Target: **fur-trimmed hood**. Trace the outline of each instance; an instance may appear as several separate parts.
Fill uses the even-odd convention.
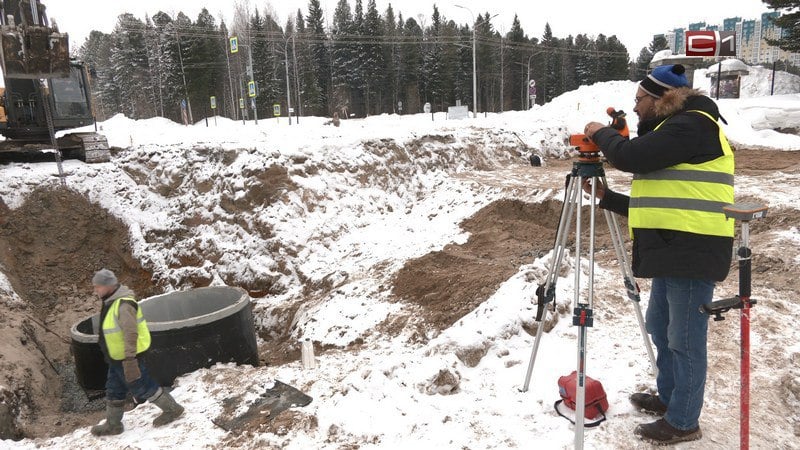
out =
[[[712,116],[716,121],[721,119],[718,107],[714,101],[699,90],[685,87],[667,90],[661,98],[656,99],[654,106],[655,116],[644,121],[640,121],[638,125],[638,135],[642,136],[651,131],[659,124],[668,118],[682,112],[689,110],[697,110],[705,112]]]
[[[687,87],[671,89],[666,91],[663,96],[655,101],[655,107],[656,116],[661,117],[669,116],[686,109],[686,104],[690,97],[702,97],[705,95],[699,90]],[[719,113],[715,106],[713,111],[707,111],[716,117]]]

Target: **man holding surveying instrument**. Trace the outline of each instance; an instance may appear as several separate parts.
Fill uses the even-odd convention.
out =
[[[632,238],[632,267],[634,276],[653,279],[645,326],[657,349],[657,395],[636,392],[629,400],[639,409],[663,417],[657,421],[637,426],[634,433],[644,440],[658,444],[669,444],[700,439],[699,417],[702,408],[707,367],[707,341],[708,316],[700,311],[700,307],[712,301],[715,283],[727,278],[732,258],[734,220],[727,220],[722,207],[733,203],[734,155],[717,120],[721,119],[717,106],[710,98],[689,87],[684,67],[678,64],[658,67],[640,83],[636,94],[634,111],[639,115],[638,137],[628,140],[611,127],[595,122],[585,125],[585,134],[599,147],[611,165],[620,170],[634,174],[630,197],[615,192],[602,185],[596,187],[600,207],[627,217]],[[587,179],[583,189],[592,190]]]

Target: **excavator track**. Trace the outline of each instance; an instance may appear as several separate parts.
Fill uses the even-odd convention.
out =
[[[110,150],[105,136],[97,133],[88,132],[86,133],[72,133],[58,138],[58,145],[64,160],[78,159],[90,164],[110,162]],[[16,162],[21,163],[54,162],[55,158],[51,145],[43,143],[29,143],[10,141],[0,141],[0,164]]]
[[[89,164],[110,162],[110,149],[106,137],[97,133],[88,132],[86,133],[74,133],[66,135],[59,139],[59,147],[75,154],[77,158]],[[66,147],[65,145],[66,141],[74,144]]]

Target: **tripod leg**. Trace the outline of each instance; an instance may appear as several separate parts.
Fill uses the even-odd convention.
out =
[[[578,178],[572,176],[567,188],[563,207],[556,236],[555,244],[548,269],[547,279],[544,285],[545,295],[549,295],[553,289],[554,290],[563,257],[565,253],[565,248],[571,222],[571,217],[580,187]],[[533,369],[538,352],[544,328],[544,324],[547,319],[548,310],[545,306],[541,314],[537,314],[536,320],[537,326],[537,330],[531,355],[524,382],[521,391],[526,393],[529,388]]]
[[[577,372],[575,433],[574,444],[574,449],[583,449],[584,439],[586,381],[586,361],[588,328],[592,326],[592,313],[594,290],[594,257],[595,235],[595,207],[597,187],[597,183],[593,181],[590,195],[589,240],[588,258],[589,266],[587,302],[580,302],[580,278],[581,230],[582,225],[581,218],[581,211],[582,195],[578,198],[577,205],[575,270],[576,275],[575,288],[573,325],[578,327]],[[592,177],[596,181],[597,177]]]
[[[641,308],[641,299],[640,292],[635,280],[624,246],[624,241],[619,223],[616,216],[608,210],[604,210],[604,214],[606,218],[612,241],[626,288],[628,297],[632,302],[642,338],[650,362],[652,375],[657,377],[658,371],[656,364],[656,359],[650,338],[647,332],[643,315]],[[607,185],[605,178],[602,179],[604,185]]]

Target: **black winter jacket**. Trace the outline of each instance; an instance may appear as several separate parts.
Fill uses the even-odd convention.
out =
[[[638,138],[627,140],[611,127],[601,128],[593,137],[593,141],[599,146],[611,165],[620,170],[633,173],[645,173],[666,168],[681,163],[699,164],[715,159],[724,154],[718,138],[718,125],[702,114],[689,110],[702,110],[719,120],[719,112],[715,103],[698,91],[686,88],[668,90],[656,103],[657,118],[639,124]],[[671,230],[633,228],[632,268],[635,276],[640,278],[673,277],[723,281],[728,275],[732,258],[733,239]],[[629,197],[608,189],[598,206],[624,216],[628,215]],[[655,132],[655,127],[668,117],[667,121]]]

